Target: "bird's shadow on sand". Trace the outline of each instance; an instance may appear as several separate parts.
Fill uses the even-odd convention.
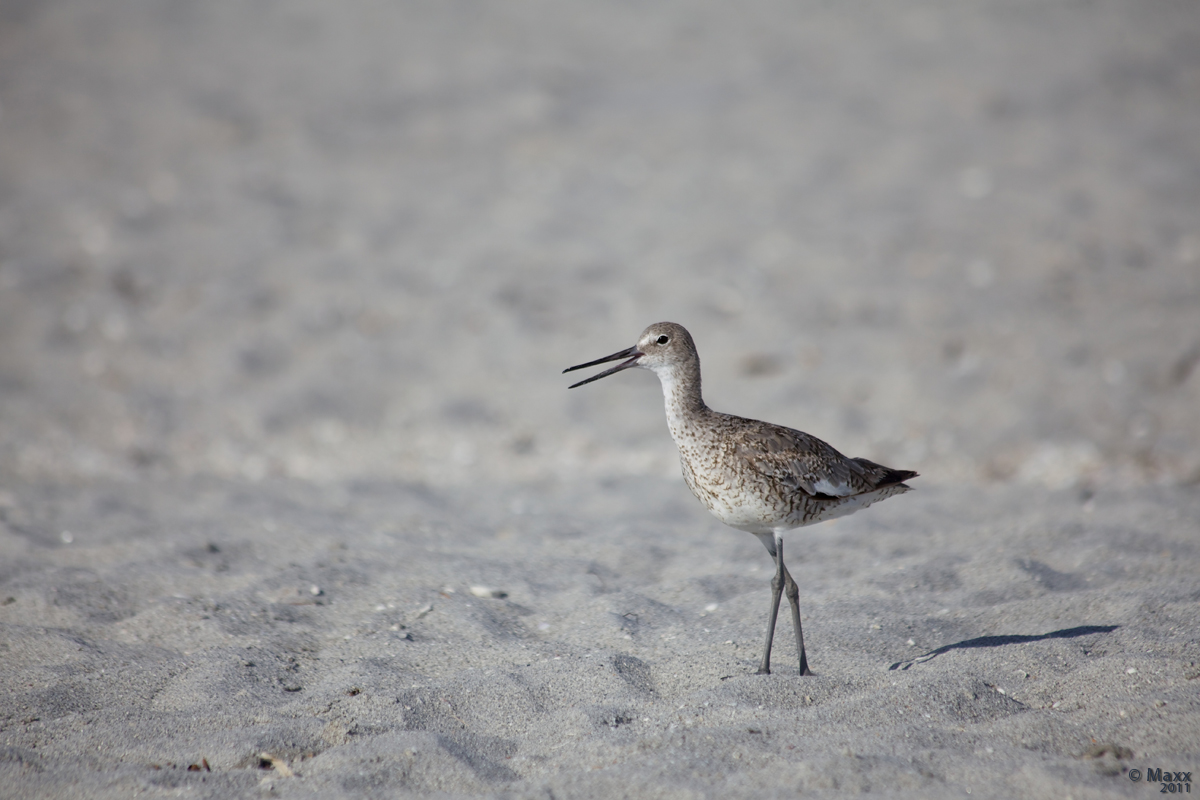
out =
[[[911,660],[896,662],[890,666],[889,670],[906,670],[916,664],[926,662],[941,654],[952,650],[1001,646],[1041,641],[1052,639],[1067,639],[1101,633],[1110,633],[1121,626],[1115,625],[1106,626],[1082,626],[1036,635],[1011,635],[978,637],[943,646]]]

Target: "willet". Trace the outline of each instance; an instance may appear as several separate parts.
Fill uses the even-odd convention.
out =
[[[862,458],[848,458],[823,441],[802,431],[710,410],[702,400],[699,356],[689,332],[677,323],[663,322],[648,326],[635,346],[597,360],[567,368],[566,372],[623,359],[622,363],[569,387],[574,388],[634,366],[656,372],[663,389],[669,430],[679,450],[683,475],[690,490],[718,519],[734,528],[756,534],[775,561],[771,608],[759,674],[769,674],[771,650],[781,595],[785,590],[790,603],[801,676],[809,674],[798,603],[798,588],[784,563],[783,535],[786,531],[850,514],[880,500],[910,490],[903,482],[918,475],[915,471],[891,469]]]

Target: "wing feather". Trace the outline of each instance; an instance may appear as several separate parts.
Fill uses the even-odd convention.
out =
[[[830,498],[847,497],[874,490],[882,485],[902,482],[916,473],[893,470],[864,459],[847,457],[815,436],[793,429],[750,420],[756,425],[740,427],[736,454],[761,475],[814,496]]]

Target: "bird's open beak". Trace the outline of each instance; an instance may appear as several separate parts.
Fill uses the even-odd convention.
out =
[[[629,359],[618,365],[572,385],[567,388],[575,388],[631,367],[635,366],[638,359],[644,355],[635,346],[600,359],[567,368],[564,373],[624,358]]]

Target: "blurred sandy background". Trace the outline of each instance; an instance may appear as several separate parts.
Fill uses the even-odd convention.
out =
[[[1192,3],[872,5],[519,4],[11,2],[4,3],[0,155],[5,473],[33,478],[215,474],[232,477],[399,478],[433,483],[676,470],[653,387],[605,385],[565,396],[560,368],[628,346],[647,323],[668,318],[689,325],[701,346],[712,406],[801,426],[858,453],[906,462],[939,483],[1026,479],[1057,484],[1103,476],[1122,482],[1195,481],[1200,469],[1200,227],[1200,16]]]
[[[191,657],[216,670],[228,648],[269,647],[282,665],[356,636],[375,607],[402,609],[379,630],[438,644],[446,659],[377,652],[376,681],[467,680],[448,669],[468,646],[495,670],[522,658],[492,638],[609,659],[630,707],[687,692],[645,688],[678,656],[719,693],[754,660],[767,599],[767,560],[756,542],[707,518],[683,486],[653,377],[631,373],[568,393],[561,368],[628,347],[646,324],[666,319],[686,324],[699,344],[710,406],[811,431],[845,452],[920,471],[922,491],[813,534],[809,594],[820,699],[840,698],[837,664],[861,657],[864,693],[912,648],[909,627],[876,652],[821,626],[820,614],[871,630],[873,606],[916,620],[974,604],[988,613],[914,646],[1111,625],[1149,637],[1123,648],[1162,656],[1165,685],[1194,688],[1200,520],[1200,8],[1194,2],[746,3],[189,2],[158,0],[0,0],[0,602],[10,695],[0,731],[16,795],[141,791],[258,792],[259,748],[290,761],[351,746],[323,722],[311,745],[222,740],[237,718],[182,742],[171,732],[201,706],[152,700],[186,668],[164,667],[143,694],[117,681],[91,705],[56,705],[39,691],[77,696],[88,671]],[[430,746],[446,764],[392,770],[376,784],[308,784],[312,792],[537,792],[586,768],[565,752],[529,767],[480,767],[527,755],[565,735],[550,705],[541,729],[516,735],[507,757],[460,737]],[[247,628],[188,638],[206,603],[286,608],[295,593],[338,617],[303,621],[302,645]],[[1195,701],[1178,721],[1096,729],[1183,768],[1197,767]],[[746,772],[723,793],[819,790],[821,775],[855,772],[837,742],[789,784]],[[112,748],[118,706],[134,708],[160,744],[111,752],[79,774],[87,724]],[[608,768],[642,776],[646,797],[713,787],[637,761],[633,743]],[[204,756],[233,783],[159,786],[147,765]],[[746,642],[739,661],[695,637],[705,607],[745,602],[720,639]],[[464,601],[470,586],[502,584],[514,609],[476,631]],[[654,602],[664,616],[590,605],[584,575]],[[178,695],[240,709],[248,685],[206,677]],[[1077,763],[1095,734],[1044,737],[1046,758]],[[906,607],[885,572],[906,558],[926,576],[909,586],[922,603]],[[646,630],[690,640],[688,652],[639,651],[631,617]],[[1157,789],[1088,771],[1071,785],[1142,796]],[[382,753],[394,731],[427,730],[396,711],[372,722]],[[37,644],[58,635],[98,649],[86,665]],[[953,769],[930,765],[941,784],[916,776],[913,792],[960,794]],[[839,791],[905,787],[878,764]],[[1026,631],[1029,608],[1048,608],[1046,594],[1073,611]],[[573,630],[622,619],[609,634],[555,638],[571,612]],[[326,576],[332,547],[347,548],[354,578]],[[1151,606],[1170,609],[1164,628],[1133,624]],[[1073,690],[1117,691],[1092,673]],[[980,741],[947,757],[964,770]],[[694,602],[667,598],[677,585],[697,587]],[[1036,769],[1015,755],[996,774]],[[450,603],[446,626],[416,634]],[[577,676],[560,689],[586,706]],[[508,690],[485,682],[476,689],[494,701]],[[1064,794],[1035,775],[1029,791]]]

